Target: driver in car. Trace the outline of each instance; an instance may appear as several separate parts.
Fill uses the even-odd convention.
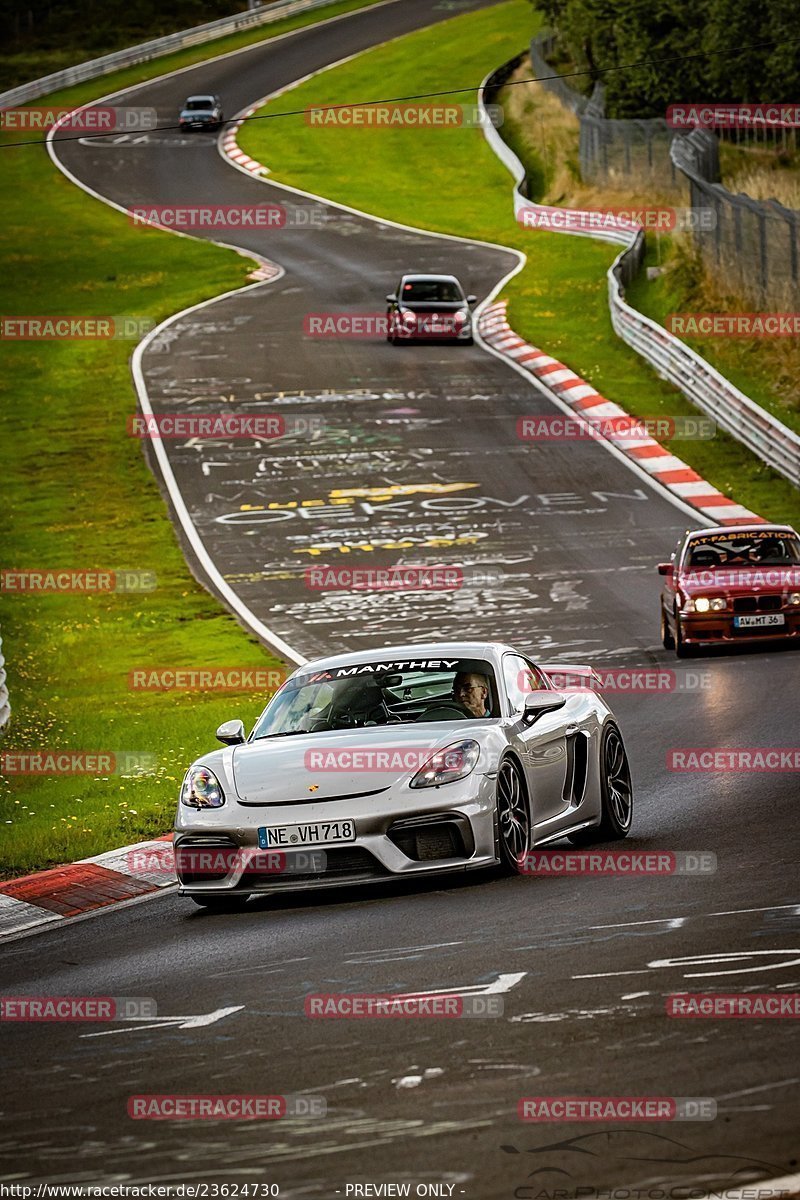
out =
[[[489,686],[487,676],[477,673],[460,672],[456,675],[453,687],[453,695],[456,700],[468,709],[471,716],[475,718],[484,718],[491,715],[487,706],[489,698]]]

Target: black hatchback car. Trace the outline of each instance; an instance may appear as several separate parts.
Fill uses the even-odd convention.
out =
[[[460,283],[454,275],[404,274],[395,292],[387,295],[387,340],[394,345],[402,341],[425,340],[453,340],[470,345],[473,343],[473,325],[471,307],[477,299],[474,295],[465,295]]]

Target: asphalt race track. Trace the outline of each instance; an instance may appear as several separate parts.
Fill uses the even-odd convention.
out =
[[[176,479],[207,552],[253,613],[301,655],[447,636],[498,637],[546,659],[676,671],[674,689],[612,697],[631,756],[639,801],[630,848],[713,851],[719,870],[706,876],[501,879],[493,874],[252,902],[243,915],[207,916],[173,893],[12,942],[1,951],[8,994],[154,996],[162,1021],[108,1027],[22,1024],[5,1027],[5,1118],[0,1170],[22,1182],[274,1182],[284,1197],[344,1197],[347,1185],[392,1182],[453,1185],[440,1194],[475,1198],[552,1196],[557,1189],[740,1184],[796,1173],[797,1034],[790,1020],[675,1020],[665,1016],[665,997],[677,991],[800,991],[800,906],[796,902],[796,778],[789,774],[673,774],[665,766],[669,748],[790,746],[796,739],[796,655],[777,651],[709,655],[679,664],[658,643],[656,564],[691,519],[610,452],[593,442],[525,444],[515,436],[518,416],[554,411],[537,389],[479,346],[389,346],[382,340],[317,339],[303,334],[307,313],[378,310],[403,268],[453,272],[482,300],[515,264],[510,252],[407,232],[327,206],[322,224],[224,237],[284,267],[283,277],[184,316],[151,344],[142,364],[154,412],[219,411],[222,396],[238,411],[325,418],[322,434],[266,443],[165,444]],[[190,91],[218,91],[229,115],[302,75],[381,41],[451,15],[449,6],[403,0],[141,87],[124,102],[154,105],[165,125]],[[171,131],[134,143],[61,143],[57,157],[84,184],[122,206],[180,202],[317,204],[234,171],[216,152],[214,139]],[[492,1020],[311,1021],[304,1015],[305,993],[448,991],[492,986],[504,996],[504,1017]],[[656,1125],[531,1125],[516,1119],[517,1101],[524,1095],[644,1095],[716,1098],[718,1119]],[[176,1093],[314,1094],[327,1100],[328,1116],[268,1122],[135,1122],[125,1114],[128,1095]],[[493,571],[497,582],[448,593],[361,595],[312,591],[303,580],[309,565],[438,561]]]

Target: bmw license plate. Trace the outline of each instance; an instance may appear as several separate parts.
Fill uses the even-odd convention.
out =
[[[350,819],[332,822],[321,822],[309,824],[271,827],[260,827],[258,831],[260,849],[330,844],[355,841],[356,835],[355,824]]]
[[[782,626],[786,623],[784,614],[767,614],[763,615],[734,616],[734,624],[735,628],[778,626]]]

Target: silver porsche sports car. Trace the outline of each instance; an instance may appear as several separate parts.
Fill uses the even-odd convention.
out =
[[[507,644],[480,642],[439,642],[362,651],[305,663],[273,696],[248,737],[240,720],[227,721],[216,732],[224,747],[201,757],[188,770],[181,789],[174,835],[176,868],[183,893],[207,908],[237,908],[250,896],[294,888],[325,887],[500,865],[509,873],[526,873],[526,855],[535,847],[565,837],[578,844],[627,836],[634,806],[631,775],[621,734],[612,712],[594,688],[598,681],[591,669],[570,664],[538,666]],[[568,691],[556,691],[548,673],[560,671],[579,683]]]

